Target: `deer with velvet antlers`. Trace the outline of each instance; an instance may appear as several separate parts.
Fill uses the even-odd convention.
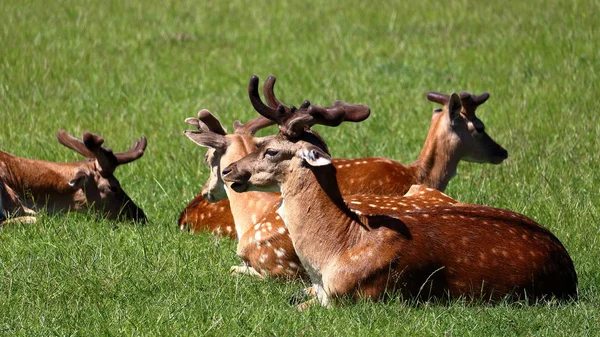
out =
[[[488,100],[489,92],[478,95],[461,92],[459,96],[461,103],[450,106],[450,95],[429,92],[426,99],[444,106],[433,111],[430,127],[424,146],[418,158],[414,163],[407,165],[382,157],[374,157],[350,159],[334,158],[333,163],[337,170],[337,179],[343,195],[366,193],[385,195],[404,195],[412,185],[421,184],[437,190],[444,191],[449,181],[456,173],[457,166],[461,160],[473,162],[498,164],[507,158],[508,152],[486,133],[484,124],[476,115],[477,108]],[[195,197],[181,213],[178,223],[181,229],[186,229],[195,232],[202,229],[232,237],[236,237],[234,221],[224,192],[212,195],[206,186],[202,192]],[[251,100],[256,109],[276,109],[280,107],[288,114],[293,108],[281,103],[274,94],[275,76],[269,76],[265,83],[263,92],[268,106],[256,99]],[[258,97],[258,78],[251,84],[253,96]],[[218,180],[218,173],[212,170],[209,182]]]
[[[380,209],[369,214],[362,214],[352,211],[344,198],[336,181],[336,171],[324,142],[307,129],[314,124],[337,125],[345,120],[344,109],[307,106],[288,113],[281,108],[262,109],[258,112],[277,123],[280,128],[280,134],[263,143],[257,150],[222,170],[222,178],[234,190],[241,193],[252,190],[281,190],[283,201],[278,211],[285,223],[297,254],[310,278],[316,293],[316,298],[299,306],[303,308],[316,301],[325,306],[341,297],[381,299],[391,292],[399,292],[403,298],[432,299],[464,298],[486,301],[495,301],[503,298],[533,301],[554,298],[561,300],[577,299],[577,277],[571,258],[562,244],[550,231],[523,215],[511,211],[476,205],[437,206],[402,212],[388,209]],[[448,99],[451,106],[461,104],[459,96],[453,93]],[[372,203],[375,196],[363,195],[358,203]]]
[[[290,278],[295,277],[308,278],[295,252],[288,232],[282,219],[276,212],[281,200],[279,193],[256,192],[237,193],[226,187],[221,178],[221,169],[255,151],[257,147],[274,137],[253,137],[258,130],[275,123],[264,117],[258,117],[245,124],[234,122],[234,133],[228,134],[217,119],[207,110],[201,110],[196,118],[187,118],[186,122],[196,127],[197,130],[186,130],[184,134],[197,144],[208,148],[205,160],[210,167],[211,174],[204,188],[204,193],[212,200],[229,197],[236,231],[239,237],[237,253],[244,263],[240,266],[231,267],[231,272],[237,274],[248,274],[261,277],[265,276]],[[437,205],[450,205],[457,202],[441,192],[419,185],[412,188],[411,196],[376,196],[372,202],[363,204],[359,200],[360,196],[346,196],[355,212],[368,214],[381,208],[399,212]],[[335,106],[349,113],[345,114],[345,120],[357,122],[366,118],[370,112],[368,107],[338,102]],[[249,91],[252,100],[260,100],[256,91],[257,77],[250,80]],[[206,216],[213,216],[210,211]]]
[[[85,131],[82,142],[62,130],[57,133],[57,138],[60,143],[86,157],[87,161],[62,163],[35,160],[19,157],[0,151],[0,217],[4,220],[10,217],[17,217],[7,221],[33,222],[37,219],[33,216],[37,210],[45,209],[49,212],[72,211],[86,211],[91,210],[101,216],[110,219],[145,221],[147,216],[131,199],[121,187],[119,182],[113,174],[117,167],[135,160],[143,155],[148,141],[143,137],[126,152],[116,153],[102,146],[104,138]]]

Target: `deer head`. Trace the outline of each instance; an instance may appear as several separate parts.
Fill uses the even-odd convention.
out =
[[[191,117],[186,119],[185,122],[196,127],[198,130],[187,130],[183,132],[190,140],[199,145],[208,148],[205,158],[205,162],[210,168],[210,176],[203,188],[202,194],[205,199],[211,202],[219,201],[228,198],[225,190],[221,176],[221,163],[234,161],[253,151],[270,137],[254,137],[255,133],[262,128],[275,124],[273,122],[263,117],[259,117],[252,120],[245,124],[243,124],[238,121],[234,122],[234,134],[228,134],[219,121],[210,111],[203,109],[198,113],[197,118]]]
[[[472,162],[498,164],[504,161],[508,156],[508,152],[491,138],[485,131],[485,127],[483,123],[475,114],[477,107],[486,102],[490,94],[486,92],[480,95],[476,95],[465,92],[461,92],[456,99],[450,95],[434,92],[427,93],[427,100],[444,105],[444,109],[435,109],[433,113],[431,127],[427,139],[443,138],[442,143],[454,145],[447,150],[453,154],[457,154],[461,159]]]
[[[96,134],[84,132],[82,142],[63,130],[57,132],[57,140],[65,146],[88,158],[92,164],[79,168],[68,184],[73,188],[82,190],[85,196],[86,202],[100,213],[111,219],[121,219],[145,222],[147,220],[144,213],[131,199],[125,192],[114,175],[115,169],[119,166],[133,161],[143,156],[148,141],[144,136],[138,141],[126,152],[115,153],[110,149],[103,147],[104,139]]]
[[[261,145],[258,150],[224,169],[222,173],[224,179],[231,182],[231,188],[238,192],[242,192],[251,189],[270,191],[278,190],[278,186],[284,181],[286,175],[294,161],[302,160],[308,165],[319,166],[331,164],[331,159],[326,144],[319,135],[308,129],[313,125],[318,124],[330,126],[339,126],[343,121],[359,122],[365,120],[370,114],[370,109],[366,106],[336,101],[332,107],[323,107],[312,105],[307,100],[298,108],[285,106],[275,98],[273,93],[274,77],[270,76],[265,85],[265,95],[270,105],[263,104],[258,92],[258,76],[252,76],[248,89],[249,97],[254,108],[258,112],[264,117],[278,124],[281,133]]]
[[[255,191],[279,191],[279,187],[287,178],[293,167],[300,165],[323,166],[331,164],[331,158],[327,151],[324,143],[317,137],[308,132],[292,141],[281,134],[278,135],[252,153],[225,168],[222,173],[224,180],[231,183],[230,187],[236,192]]]

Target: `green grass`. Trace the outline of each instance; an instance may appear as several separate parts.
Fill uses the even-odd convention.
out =
[[[145,157],[116,171],[123,187],[151,218],[150,225],[115,224],[76,214],[45,216],[36,224],[0,228],[0,333],[8,335],[333,335],[482,336],[600,335],[600,174],[598,168],[600,56],[598,52],[600,3],[593,0],[408,2],[316,1],[55,1],[7,0],[0,2],[0,149],[18,155],[56,161],[79,160],[78,155],[55,142],[55,131],[64,129],[77,136],[87,129],[105,136],[107,146],[120,152],[143,134],[150,139]],[[204,151],[182,136],[183,120],[205,107],[217,114],[226,125],[255,116],[245,92],[251,74],[278,76],[277,96],[293,105],[306,100],[325,106],[337,99],[370,105],[373,116],[362,124],[320,129],[336,157],[385,156],[409,163],[418,156],[435,105],[424,98],[427,91],[489,91],[493,97],[479,110],[490,134],[510,151],[510,159],[500,166],[463,164],[446,191],[458,200],[508,208],[525,214],[551,229],[569,250],[579,276],[581,297],[577,303],[553,306],[477,305],[463,303],[414,305],[398,301],[359,304],[297,313],[287,300],[302,284],[229,277],[228,268],[238,262],[232,240],[180,233],[175,223],[180,211],[199,189],[208,173],[201,160]]]

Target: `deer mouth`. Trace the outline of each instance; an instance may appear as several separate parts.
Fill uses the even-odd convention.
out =
[[[232,190],[239,193],[247,191],[249,186],[248,183],[245,183],[233,182],[230,186]]]
[[[491,159],[491,164],[496,164],[494,165],[500,164],[508,157],[495,157]]]
[[[494,164],[499,164],[501,163],[508,158],[508,151],[504,149],[503,148],[499,155],[495,156],[491,158],[491,163]]]

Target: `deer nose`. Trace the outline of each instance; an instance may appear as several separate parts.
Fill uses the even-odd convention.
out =
[[[228,166],[227,168],[226,166],[226,168],[222,170],[222,176],[226,176],[230,173],[232,172],[232,168]]]
[[[504,159],[508,158],[508,151],[506,149],[502,149],[500,152],[500,156]]]

